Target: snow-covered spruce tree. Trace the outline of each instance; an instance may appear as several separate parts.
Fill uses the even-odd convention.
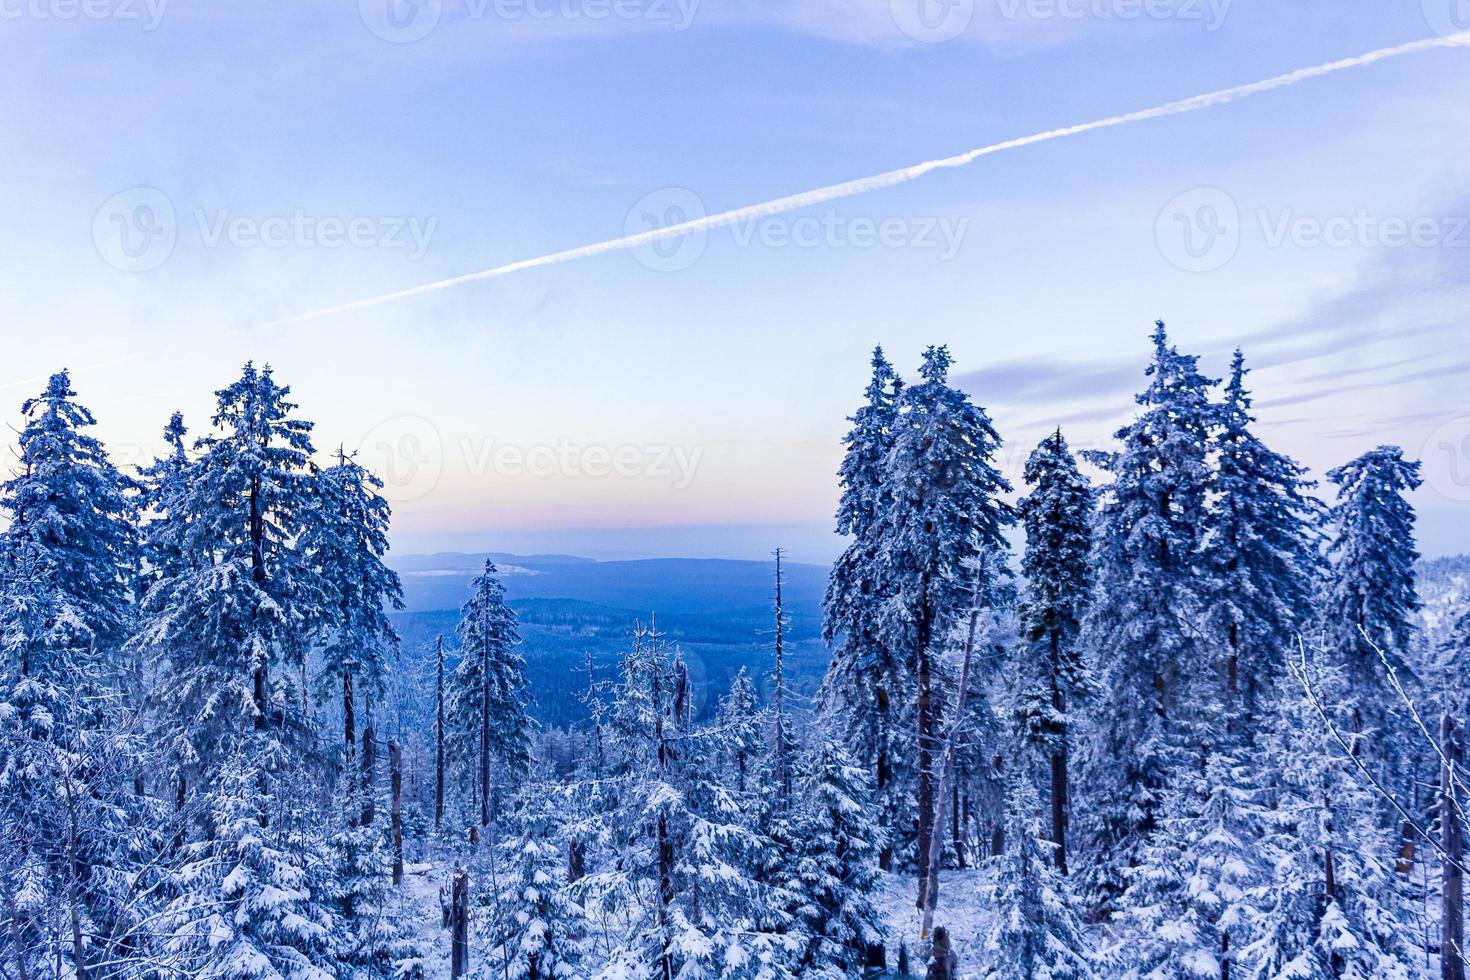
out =
[[[744,796],[753,789],[753,778],[759,763],[762,744],[760,714],[754,686],[742,665],[738,670],[727,693],[720,701],[715,720],[715,736],[724,772],[723,780],[736,794]]]
[[[398,637],[388,618],[388,610],[403,609],[401,584],[398,575],[384,564],[391,510],[379,491],[383,482],[339,449],[333,465],[319,473],[317,501],[300,544],[319,575],[324,594],[325,641],[320,650],[320,685],[323,694],[341,693],[345,749],[349,760],[356,744],[355,719],[360,706],[370,716],[373,704],[385,694],[391,662],[398,652]]]
[[[773,772],[773,785],[778,806],[789,806],[792,794],[794,759],[796,748],[792,722],[786,711],[786,692],[784,640],[789,623],[784,610],[784,577],[782,569],[782,549],[778,548],[774,551],[775,565],[774,630],[774,665],[772,694],[770,707],[771,723],[771,739],[770,762]]]
[[[9,857],[28,880],[16,897],[7,939],[35,940],[46,934],[45,920],[72,922],[70,932],[51,952],[78,974],[88,973],[93,962],[118,955],[117,941],[138,939],[132,928],[148,911],[128,899],[128,875],[146,855],[145,800],[133,796],[143,748],[137,737],[138,705],[120,696],[134,681],[119,653],[130,624],[136,552],[130,482],[115,469],[101,443],[86,431],[96,420],[76,399],[65,370],[51,377],[41,395],[25,400],[15,474],[0,487],[0,506],[10,524],[0,535],[0,838],[16,852]],[[137,827],[138,848],[127,847],[131,827]]]
[[[985,940],[985,965],[980,975],[988,980],[1084,980],[1098,975],[1093,953],[1072,904],[1066,881],[1056,869],[1050,851],[1054,845],[1040,840],[1039,799],[1026,770],[1015,766],[1006,777],[1006,850],[998,861],[994,919]]]
[[[1245,785],[1245,769],[1226,756],[1212,752],[1202,773],[1180,778],[1185,785],[1166,794],[1164,816],[1158,830],[1144,846],[1142,863],[1127,872],[1130,884],[1121,899],[1124,936],[1115,953],[1117,974],[1131,978],[1192,977],[1207,980],[1236,973],[1233,968],[1255,917],[1255,892],[1266,872],[1256,837],[1261,817],[1251,789]]]
[[[1069,731],[1076,702],[1087,694],[1091,684],[1079,640],[1084,618],[1091,605],[1094,577],[1091,564],[1093,493],[1058,429],[1040,443],[1028,458],[1024,475],[1031,492],[1022,500],[1019,508],[1027,539],[1022,564],[1025,581],[1021,611],[1023,662],[1042,698],[1034,701],[1023,724],[1043,741],[1049,765],[1050,834],[1056,867],[1067,874],[1066,845],[1069,808]]]
[[[271,371],[247,363],[239,379],[218,392],[212,433],[196,442],[198,457],[168,495],[151,503],[157,513],[149,534],[150,554],[166,549],[180,558],[157,569],[143,599],[144,617],[135,640],[158,659],[157,703],[161,730],[179,759],[183,775],[207,776],[247,745],[262,772],[268,774],[283,762],[279,749],[300,747],[304,738],[290,668],[300,667],[310,633],[323,616],[319,579],[296,545],[311,509],[315,485],[309,422],[294,418],[289,388],[277,384]]]
[[[179,894],[163,915],[160,930],[172,955],[185,963],[185,975],[213,980],[258,980],[271,977],[293,980],[330,980],[335,976],[332,943],[335,920],[308,872],[313,857],[285,840],[285,830],[262,826],[259,815],[268,803],[260,798],[262,785],[267,785],[250,743],[259,741],[246,736],[220,754],[227,760],[217,774],[208,797],[208,836],[186,846],[179,874]]]
[[[1222,650],[1226,716],[1237,739],[1250,739],[1264,709],[1263,695],[1272,689],[1280,667],[1280,646],[1308,627],[1321,573],[1320,536],[1316,529],[1324,516],[1321,504],[1308,493],[1314,485],[1299,462],[1269,449],[1252,431],[1251,396],[1245,385],[1246,370],[1242,352],[1236,349],[1219,414],[1219,428],[1215,439],[1216,465],[1210,488],[1209,532],[1203,559],[1209,578],[1208,628]]]
[[[508,607],[495,564],[487,560],[483,573],[472,581],[472,596],[462,608],[457,631],[461,644],[461,661],[449,680],[449,725],[452,745],[463,767],[473,759],[474,785],[481,826],[488,826],[503,802],[512,796],[529,771],[531,722],[527,711],[530,695],[525,677],[525,662],[517,649],[520,639],[514,612]]]
[[[1213,383],[1198,372],[1195,357],[1177,352],[1159,321],[1153,335],[1154,357],[1147,371],[1151,383],[1137,398],[1142,414],[1117,433],[1120,450],[1103,460],[1114,479],[1103,491],[1097,519],[1095,555],[1100,596],[1087,623],[1087,640],[1096,657],[1101,693],[1095,719],[1096,736],[1086,748],[1085,785],[1089,863],[1082,869],[1089,897],[1105,911],[1124,887],[1123,870],[1141,865],[1140,851],[1159,821],[1161,802],[1177,767],[1177,750],[1194,737],[1186,729],[1206,715],[1213,692],[1198,680],[1204,658],[1201,625],[1205,597],[1201,548],[1210,473],[1207,459],[1210,435],[1217,413],[1208,396]]]
[[[113,466],[102,444],[86,430],[96,424],[91,412],[76,401],[66,370],[51,376],[42,394],[26,400],[21,409],[26,421],[18,437],[18,460],[13,477],[0,486],[0,504],[10,524],[0,535],[0,571],[12,600],[5,605],[7,702],[32,721],[38,737],[66,740],[87,719],[57,717],[56,686],[111,686],[120,680],[119,651],[131,627],[133,578],[136,568],[135,503],[129,494],[132,484]]]
[[[1414,617],[1419,607],[1413,568],[1419,556],[1414,543],[1414,510],[1404,496],[1421,485],[1420,462],[1405,460],[1399,447],[1381,446],[1328,473],[1339,492],[1330,516],[1337,533],[1328,550],[1331,565],[1321,611],[1324,641],[1332,657],[1342,666],[1357,707],[1348,724],[1353,734],[1364,737],[1365,750],[1379,768],[1380,777],[1399,760],[1398,700],[1386,675],[1390,665],[1402,683],[1410,682],[1409,656],[1415,635]]]
[[[973,598],[972,577],[965,563],[990,552],[1003,552],[1008,546],[1002,532],[1015,520],[1013,509],[999,497],[1011,489],[992,461],[1001,443],[985,411],[947,382],[951,359],[946,347],[929,347],[925,353],[920,382],[902,391],[885,481],[890,500],[881,521],[878,540],[878,577],[891,597],[879,608],[883,647],[899,652],[914,665],[914,689],[903,694],[914,701],[913,757],[917,768],[915,798],[918,815],[918,867],[925,868],[935,829],[936,753],[940,731],[940,704],[935,663],[956,624],[968,612]]]
[[[813,732],[813,745],[801,762],[797,809],[793,827],[794,859],[784,871],[784,883],[792,896],[796,930],[805,936],[806,945],[798,972],[804,975],[861,976],[870,947],[883,941],[881,920],[871,900],[878,880],[878,861],[884,833],[877,824],[871,775],[844,749],[838,734],[823,730]]]
[[[853,538],[833,565],[823,604],[823,637],[833,650],[818,698],[821,710],[841,723],[858,758],[874,772],[882,825],[889,830],[898,825],[902,799],[910,790],[895,779],[896,738],[901,729],[897,715],[904,693],[912,689],[911,674],[904,654],[887,648],[878,628],[879,610],[888,594],[880,574],[880,526],[887,506],[886,474],[902,382],[879,348],[873,350],[872,373],[865,404],[851,417],[852,427],[844,439],[847,449],[838,474],[842,492],[836,516],[836,532]],[[891,864],[891,849],[884,848],[883,867]]]
[[[581,964],[586,953],[586,925],[581,907],[571,898],[566,885],[565,857],[558,842],[562,835],[560,794],[550,794],[544,785],[529,781],[519,793],[513,819],[515,830],[499,843],[501,891],[493,907],[499,912],[499,921],[492,924],[492,946],[486,960],[486,974],[517,980],[556,980],[587,975]]]
[[[1355,694],[1344,668],[1323,651],[1309,647],[1293,655],[1294,671],[1283,679],[1278,708],[1262,741],[1265,769],[1273,785],[1276,805],[1264,812],[1266,831],[1264,846],[1272,873],[1251,900],[1262,910],[1251,926],[1252,941],[1241,953],[1242,975],[1253,980],[1320,980],[1416,977],[1422,975],[1415,964],[1422,954],[1411,947],[1414,931],[1392,860],[1392,835],[1380,828],[1377,801],[1344,746],[1350,744]]]
[[[750,829],[739,798],[714,779],[710,762],[716,747],[705,732],[686,729],[677,708],[673,665],[659,634],[640,628],[620,665],[620,683],[608,716],[607,735],[612,787],[604,798],[609,806],[603,822],[608,831],[595,871],[579,882],[576,893],[601,906],[628,909],[633,917],[610,959],[604,975],[673,978],[780,978],[788,975],[787,965],[801,945],[798,938],[771,925],[788,900],[758,877],[767,863],[768,842]]]

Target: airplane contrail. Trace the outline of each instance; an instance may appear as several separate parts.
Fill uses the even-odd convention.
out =
[[[1201,110],[1296,84],[1303,81],[1415,53],[1457,46],[1470,46],[1470,29],[1444,36],[1401,44],[1306,68],[1258,81],[1199,95],[1140,110],[999,142],[958,154],[714,214],[657,229],[590,244],[317,310],[268,323],[266,327],[290,324],[366,308],[475,281],[496,278],[527,270],[635,247],[778,214],[909,182],[936,170],[965,166],[984,156],[1101,129]]]

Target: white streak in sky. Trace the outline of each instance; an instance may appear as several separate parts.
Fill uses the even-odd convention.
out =
[[[938,169],[961,167],[987,155],[1088,132],[1205,109],[1330,74],[1428,50],[1470,45],[1470,30],[1453,34],[1392,46],[1265,79],[1119,115],[995,143],[959,154],[711,215],[649,231],[569,249],[476,272],[358,300],[279,320],[265,326],[279,326],[374,306],[475,281],[491,279],[534,268],[553,265],[758,219],[909,182]]]

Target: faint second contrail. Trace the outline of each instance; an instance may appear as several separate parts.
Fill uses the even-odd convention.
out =
[[[1106,118],[1003,141],[955,155],[738,208],[644,232],[573,248],[281,319],[265,325],[278,326],[374,306],[475,281],[501,277],[516,272],[630,248],[794,210],[904,183],[939,169],[964,166],[986,155],[1087,132],[1208,108],[1337,72],[1427,50],[1470,45],[1470,30],[1453,34],[1392,46],[1249,83]]]

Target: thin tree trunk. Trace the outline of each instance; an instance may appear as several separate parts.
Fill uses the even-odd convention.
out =
[[[264,558],[265,521],[260,502],[260,481],[258,476],[252,476],[249,492],[249,532],[251,543],[252,579],[256,585],[265,586],[267,579]],[[254,666],[252,681],[252,694],[255,711],[254,728],[265,729],[268,719],[268,665],[263,659]]]
[[[489,760],[490,748],[490,680],[489,637],[484,634],[482,613],[482,637],[481,692],[480,696],[481,720],[479,766],[479,774],[481,826],[488,826],[490,822],[490,802],[489,798],[490,768]]]
[[[441,633],[436,640],[437,669],[436,708],[436,728],[435,732],[436,750],[435,816],[435,831],[441,830],[445,803],[445,730],[444,707],[444,662],[443,637]]]
[[[943,827],[945,820],[944,808],[948,798],[948,784],[953,777],[957,731],[963,721],[979,618],[980,581],[978,571],[977,576],[958,688],[954,715],[944,744],[944,759],[940,774],[940,787],[937,796],[938,801],[932,816],[934,827]],[[939,874],[943,848],[936,839],[929,852],[927,864],[924,868],[924,885],[921,889],[922,917],[920,940],[925,943],[929,939],[938,898]]]
[[[391,793],[390,832],[393,852],[392,881],[393,885],[401,885],[404,869],[401,811],[402,781],[402,749],[396,740],[389,740]]]
[[[967,867],[966,850],[963,827],[961,819],[960,790],[960,779],[955,779],[951,788],[951,798],[950,802],[951,814],[951,837],[957,860],[958,867],[962,869]]]
[[[1064,721],[1061,730],[1057,735],[1058,742],[1050,756],[1050,769],[1051,787],[1050,798],[1052,833],[1056,869],[1065,876],[1068,872],[1066,849],[1069,809],[1068,752],[1068,729]],[[1066,702],[1058,678],[1060,663],[1060,638],[1054,630],[1050,638],[1052,664],[1051,669],[1051,698],[1053,708],[1059,718],[1065,719]]]
[[[876,797],[881,808],[880,821],[888,833],[879,857],[879,868],[886,872],[892,870],[894,851],[892,839],[894,829],[891,825],[889,809],[887,803],[892,777],[889,714],[890,699],[885,688],[879,687],[875,693],[878,722],[875,774],[876,778]]]
[[[933,773],[933,745],[935,737],[935,714],[932,687],[932,670],[929,631],[925,623],[920,623],[917,653],[917,749],[916,758],[918,770],[916,787],[919,885],[917,905],[922,910],[930,903],[925,891],[929,883],[928,869],[933,862],[931,852],[935,850],[935,827],[943,824],[942,818],[936,821]]]
[[[21,919],[10,880],[9,875],[0,875],[0,882],[3,886],[6,914],[8,920],[11,948],[14,954],[15,966],[19,980],[30,980],[24,949],[21,939]]]
[[[468,972],[469,967],[468,944],[468,878],[465,868],[457,868],[453,878],[450,916],[451,920],[451,979],[456,980]]]
[[[81,919],[79,880],[80,870],[77,854],[78,844],[78,829],[77,804],[69,774],[65,777],[68,814],[68,841],[67,848],[68,870],[68,892],[69,914],[72,937],[72,955],[76,980],[88,980],[89,974],[87,969]]]
[[[1460,823],[1459,801],[1456,797],[1457,771],[1460,761],[1460,742],[1454,721],[1447,713],[1441,718],[1441,739],[1443,757],[1439,806],[1444,852],[1442,867],[1441,980],[1466,980],[1464,948],[1464,885],[1461,867],[1464,848],[1464,829]]]
[[[376,749],[375,730],[370,719],[364,724],[362,740],[362,770],[361,774],[362,798],[362,826],[370,826],[374,823],[376,809],[375,786]]]
[[[344,670],[342,675],[343,691],[343,711],[344,757],[343,761],[344,785],[349,801],[349,810],[351,810],[350,801],[353,782],[359,778],[356,772],[356,753],[355,699],[351,675],[349,671]],[[358,812],[349,812],[348,817],[349,825],[354,826],[358,824],[359,816]]]
[[[784,640],[782,550],[778,548],[774,551],[775,563],[775,680],[772,701],[775,724],[775,757],[776,779],[780,802],[784,805],[791,797],[791,783],[790,760],[791,749],[784,711]]]

